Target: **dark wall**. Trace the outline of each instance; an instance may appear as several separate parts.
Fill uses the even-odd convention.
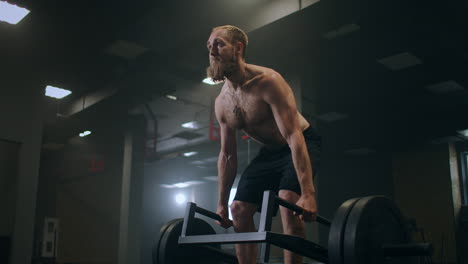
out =
[[[12,235],[13,237],[16,204],[17,184],[17,170],[20,144],[0,140],[0,208],[2,208],[2,213],[0,219],[0,263],[8,263],[10,255],[11,241]]]
[[[419,227],[423,229],[427,239],[434,244],[434,254],[433,259],[437,262],[443,262],[456,263],[456,257],[455,230],[454,208],[452,198],[452,185],[450,179],[450,174],[449,149],[446,143],[434,146],[428,146],[409,149],[403,152],[398,152],[393,155],[393,175],[395,183],[395,197],[398,204],[404,215],[415,219]],[[415,239],[419,241],[422,239],[419,234]]]
[[[373,195],[383,195],[393,198],[393,184],[391,176],[391,163],[390,156],[385,153],[377,153],[359,156],[353,156],[341,154],[323,152],[322,165],[318,179],[317,188],[318,192],[319,214],[332,220],[335,212],[342,203],[347,200],[356,197],[361,197]],[[320,226],[320,244],[327,245],[328,239],[328,229]]]
[[[2,208],[2,216],[0,219],[0,236],[6,236],[11,237],[13,233],[15,214],[17,187],[17,175],[18,157],[20,144],[0,140],[0,208]]]
[[[17,162],[16,185],[16,189],[9,191],[14,192],[15,197],[10,206],[14,206],[15,210],[14,235],[11,240],[11,263],[30,263],[33,244],[34,224],[34,216],[36,201],[37,182],[39,173],[39,165],[42,134],[42,118],[44,110],[44,88],[45,88],[36,74],[28,74],[27,78],[24,78],[25,65],[21,65],[21,69],[15,72],[13,65],[6,63],[7,67],[2,70],[2,76],[0,82],[2,89],[2,96],[0,96],[0,121],[2,128],[0,132],[0,139],[20,143],[21,147],[18,150]],[[22,73],[22,76],[16,73]]]
[[[56,261],[63,262],[84,263],[89,262],[118,263],[122,230],[125,230],[125,237],[134,241],[139,241],[139,227],[141,200],[134,198],[142,195],[140,189],[136,195],[134,185],[141,185],[138,179],[142,174],[144,142],[142,134],[145,127],[140,118],[127,118],[122,118],[121,122],[108,123],[88,136],[83,138],[77,136],[69,140],[67,144],[59,150],[44,150],[42,155],[36,224],[35,256],[39,258],[43,226],[45,217],[55,217],[59,219],[58,255]],[[130,161],[131,167],[129,200],[122,201],[122,179],[124,159],[124,140],[126,130],[134,136]],[[130,203],[128,207],[128,214],[122,216],[121,205],[126,202]],[[124,251],[128,251],[130,247],[139,246],[135,243],[124,243]],[[123,217],[128,224],[133,226],[134,230],[126,226],[122,227]],[[128,257],[137,258],[140,256],[124,254]]]
[[[42,228],[45,217],[57,217],[60,222],[58,260],[66,262],[99,261],[107,260],[112,262],[117,260],[117,252],[121,178],[122,172],[123,142],[123,133],[120,128],[114,127],[115,131],[111,129],[105,133],[92,134],[84,138],[75,137],[59,151],[45,151],[42,159],[36,223],[37,247],[42,238]]]

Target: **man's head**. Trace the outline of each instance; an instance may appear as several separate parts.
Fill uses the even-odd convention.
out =
[[[209,51],[210,65],[207,69],[207,75],[215,81],[222,81],[226,77],[230,76],[230,74],[239,68],[239,61],[245,58],[246,47],[248,44],[248,38],[244,31],[234,26],[226,25],[214,28],[213,29],[207,43],[207,47]]]

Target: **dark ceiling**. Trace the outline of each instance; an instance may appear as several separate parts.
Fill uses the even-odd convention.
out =
[[[330,150],[339,152],[351,149],[368,148],[378,151],[389,151],[436,141],[458,140],[456,131],[468,128],[468,121],[465,115],[468,104],[468,79],[467,75],[468,49],[468,36],[467,1],[415,1],[323,0],[308,6],[301,3],[310,1],[282,1],[298,3],[298,9],[261,24],[254,19],[278,1],[257,0],[227,1],[86,1],[75,2],[51,0],[43,1],[8,1],[31,9],[31,14],[17,26],[0,23],[0,69],[3,74],[20,78],[37,75],[43,83],[64,87],[74,92],[60,103],[61,118],[56,116],[56,102],[47,98],[48,112],[46,118],[45,141],[63,142],[87,127],[98,129],[102,124],[120,119],[129,112],[144,112],[150,120],[149,108],[158,121],[158,142],[170,140],[178,133],[185,130],[179,124],[192,120],[186,116],[194,114],[205,126],[197,131],[206,137],[211,100],[220,89],[201,84],[207,64],[206,40],[212,27],[223,24],[234,24],[248,29],[250,43],[247,55],[247,62],[275,68],[286,76],[300,76],[301,82],[303,113],[311,120],[316,122]],[[390,70],[378,61],[401,53],[413,55],[420,60],[420,64],[397,70]],[[125,58],[108,51],[119,40],[139,46],[141,54]],[[329,39],[327,34],[350,24],[357,25],[359,30]],[[343,113],[347,118],[332,122],[319,118],[329,112]],[[427,88],[440,82],[452,89],[435,91]],[[85,99],[97,95],[100,99],[85,108]],[[177,95],[184,100],[171,101],[164,97],[168,93]],[[186,140],[173,146],[187,147],[190,142]],[[126,52],[137,52],[138,48],[127,48]],[[76,104],[84,106],[76,110]]]

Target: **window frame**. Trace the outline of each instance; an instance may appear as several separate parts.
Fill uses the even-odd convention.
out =
[[[459,167],[460,187],[461,199],[462,205],[468,205],[468,142],[460,142],[457,146],[456,148]]]

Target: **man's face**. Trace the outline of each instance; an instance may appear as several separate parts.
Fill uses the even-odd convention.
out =
[[[231,73],[237,69],[239,64],[238,58],[238,54],[236,52],[235,46],[231,44],[227,36],[225,35],[223,30],[215,30],[210,36],[207,42],[207,46],[209,53],[209,57],[210,65],[207,69],[207,75],[215,81],[222,81],[225,77],[229,77]]]

